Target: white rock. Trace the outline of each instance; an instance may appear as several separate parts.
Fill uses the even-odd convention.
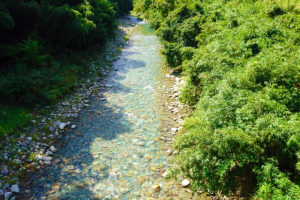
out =
[[[185,179],[181,182],[181,184],[183,187],[187,187],[190,183],[189,180]]]
[[[170,149],[169,148],[166,152],[169,154],[167,155],[171,155],[172,154],[172,150]]]
[[[48,156],[44,156],[42,159],[45,161],[51,161],[52,159],[52,157]]]
[[[78,126],[76,125],[72,125],[71,128],[74,129]]]
[[[60,127],[61,130],[64,129],[67,124],[65,123],[60,123],[59,127]]]
[[[176,128],[171,128],[172,133],[173,132],[177,132],[178,129]]]
[[[13,194],[12,192],[5,192],[4,195],[4,200],[9,200]]]
[[[49,165],[51,164],[51,161],[44,161],[44,164]]]
[[[15,184],[11,186],[11,191],[17,193],[21,192],[20,191],[20,189],[18,185],[16,184]]]
[[[57,151],[55,147],[54,146],[50,146],[49,150],[50,148],[50,151],[55,152]]]
[[[165,177],[169,174],[168,173],[167,171],[163,173],[162,176]]]

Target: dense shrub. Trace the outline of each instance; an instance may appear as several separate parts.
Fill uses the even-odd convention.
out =
[[[124,1],[116,0],[45,0],[41,1],[35,0],[2,0],[0,4],[0,89],[1,103],[9,103],[31,106],[38,104],[54,103],[73,87],[76,83],[79,77],[87,71],[85,62],[81,55],[92,45],[104,45],[104,43],[113,32],[116,26],[116,15],[126,14],[131,8],[132,4],[131,0]]]
[[[141,16],[145,17],[158,29],[157,33],[163,42],[164,46],[163,52],[170,67],[182,70],[187,79],[185,87],[180,98],[184,102],[194,106],[195,110],[191,117],[186,120],[182,133],[177,137],[174,148],[179,149],[179,154],[176,158],[179,164],[175,172],[184,174],[193,180],[192,188],[196,190],[203,189],[213,193],[220,191],[224,193],[239,193],[243,195],[252,195],[254,199],[300,199],[300,193],[300,118],[299,114],[300,102],[299,84],[300,74],[300,6],[297,1],[263,0],[246,1],[234,0],[177,1],[157,0],[136,0],[133,10]],[[157,6],[163,2],[172,2],[173,7],[166,11]],[[155,17],[152,13],[163,13]]]

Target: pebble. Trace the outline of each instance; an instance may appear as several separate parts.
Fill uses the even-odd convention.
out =
[[[51,161],[52,159],[52,157],[48,156],[44,156],[42,159],[42,160],[47,161]]]
[[[152,186],[153,193],[154,192],[159,192],[159,191],[161,188],[161,184],[156,184]]]
[[[69,106],[71,104],[68,102],[63,102],[62,105],[65,106]]]
[[[16,164],[21,164],[23,162],[19,159],[15,159],[12,161]]]
[[[170,149],[169,148],[166,152],[169,154],[167,155],[171,155],[172,154],[172,150]]]
[[[74,129],[78,126],[76,125],[71,125],[71,128]]]
[[[186,187],[190,184],[189,180],[185,179],[181,182],[181,186]]]
[[[16,184],[15,184],[11,186],[11,191],[17,193],[21,192],[20,191],[20,189],[18,185]]]
[[[3,175],[7,175],[9,171],[8,169],[4,169],[2,170],[1,171],[2,176]]]
[[[61,130],[64,129],[67,124],[65,123],[60,123],[59,127]]]
[[[44,161],[45,166],[46,165],[50,165],[51,163],[51,161]]]
[[[11,192],[5,192],[4,195],[4,200],[8,200],[12,197],[13,193]]]
[[[178,129],[176,128],[171,128],[172,133],[173,132],[177,132]]]
[[[57,126],[60,126],[61,122],[60,121],[56,121],[54,124]]]
[[[50,148],[50,151],[55,152],[57,151],[55,147],[54,146],[50,146],[49,150]]]
[[[161,175],[164,177],[166,177],[168,174],[168,172],[166,171]]]

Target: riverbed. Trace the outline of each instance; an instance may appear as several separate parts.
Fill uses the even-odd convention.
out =
[[[180,189],[180,183],[173,181],[167,181],[163,178],[167,175],[168,157],[170,150],[169,143],[161,137],[162,133],[168,131],[175,123],[166,111],[163,97],[164,88],[166,87],[165,74],[162,68],[163,60],[160,51],[161,45],[153,30],[147,23],[131,17],[132,24],[136,25],[127,45],[113,64],[111,71],[105,80],[99,81],[99,88],[98,95],[89,99],[89,107],[80,114],[77,128],[68,130],[64,137],[58,145],[52,165],[38,171],[30,177],[30,189],[26,189],[28,199],[170,199],[190,199],[186,195],[186,189]]]

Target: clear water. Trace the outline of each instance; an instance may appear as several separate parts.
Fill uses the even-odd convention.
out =
[[[38,173],[31,180],[31,191],[29,195],[33,199],[138,199],[161,198],[165,193],[161,190],[155,192],[153,186],[163,182],[162,177],[167,164],[167,154],[162,150],[161,143],[158,139],[160,132],[162,121],[168,121],[160,109],[161,101],[161,56],[159,52],[160,44],[149,25],[141,22],[135,29],[129,43],[122,52],[119,59],[113,65],[114,71],[107,77],[106,84],[111,86],[109,90],[100,92],[102,96],[93,98],[90,103],[91,107],[81,114],[78,128],[69,132],[63,140],[62,147],[59,148],[58,157],[53,165]],[[105,97],[105,101],[100,100]]]

